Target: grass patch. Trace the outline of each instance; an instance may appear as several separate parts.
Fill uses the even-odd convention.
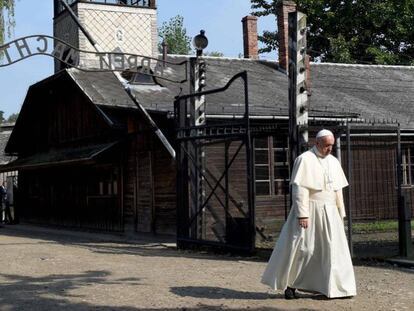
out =
[[[353,223],[352,226],[352,232],[356,234],[368,233],[383,232],[388,232],[397,231],[398,229],[398,222],[393,220],[389,220],[385,221],[377,221],[362,223]],[[413,231],[414,229],[414,220],[411,221],[411,227]]]

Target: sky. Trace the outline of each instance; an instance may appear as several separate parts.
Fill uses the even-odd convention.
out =
[[[184,17],[184,25],[189,36],[193,37],[199,33],[201,29],[205,30],[209,41],[206,51],[215,51],[222,52],[227,57],[238,57],[243,51],[243,44],[241,19],[251,12],[250,0],[157,0],[158,14],[158,25],[161,26],[163,22],[167,22],[178,14]],[[35,56],[12,65],[0,68],[0,108],[6,118],[12,114],[20,111],[29,86],[53,74],[53,59],[46,56]],[[42,34],[53,35],[53,0],[16,0],[16,7],[15,12],[16,26],[12,35],[6,42],[25,36]],[[274,30],[276,23],[273,17],[259,18],[258,29],[259,34],[264,30]],[[276,53],[262,55],[261,58],[268,59],[276,59]]]

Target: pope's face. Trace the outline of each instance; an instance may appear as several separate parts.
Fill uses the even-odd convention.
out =
[[[316,145],[319,152],[322,156],[322,157],[326,157],[327,156],[331,153],[335,140],[333,136],[329,135],[330,136],[324,136],[316,140]]]

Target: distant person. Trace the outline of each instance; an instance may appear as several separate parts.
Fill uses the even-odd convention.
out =
[[[287,220],[283,227],[270,259],[262,277],[262,282],[277,290],[285,290],[285,299],[291,299],[297,298],[296,289],[320,293],[329,298],[356,296],[356,287],[353,267],[343,224],[345,213],[342,190],[348,183],[338,160],[330,154],[335,141],[333,133],[328,130],[322,130],[317,133],[315,146],[310,150],[300,155],[295,161],[291,177],[292,195],[292,208]]]
[[[13,219],[11,214],[10,203],[6,197],[6,199],[4,205],[4,223],[7,224],[13,224]]]
[[[4,180],[0,186],[0,202],[1,218],[1,222],[4,223],[5,221],[6,204],[7,196],[7,192],[6,183]]]

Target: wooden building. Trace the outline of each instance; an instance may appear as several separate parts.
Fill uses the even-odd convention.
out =
[[[10,156],[6,155],[4,151],[9,138],[14,126],[14,123],[1,123],[0,126],[0,167],[5,165],[14,160],[16,159],[12,156]],[[13,177],[17,176],[17,172],[15,171],[0,172],[0,184],[1,184],[6,181],[8,177]]]
[[[19,171],[20,216],[23,221],[111,231],[176,234],[176,162],[168,147],[154,132],[150,119],[154,122],[167,139],[168,144],[176,148],[173,99],[181,92],[186,93],[191,89],[188,81],[179,85],[157,78],[147,78],[137,75],[130,80],[130,87],[139,104],[145,109],[150,118],[131,100],[114,74],[86,72],[74,68],[58,69],[54,75],[31,86],[6,148],[6,153],[19,158],[1,169]],[[256,198],[255,219],[258,232],[266,236],[272,235],[283,221],[288,207],[289,168],[287,162],[288,81],[283,59],[278,62],[258,60],[251,43],[247,45],[244,59],[206,57],[207,89],[220,88],[241,71],[247,71],[249,79],[249,101],[255,148]],[[349,119],[396,120],[401,123],[405,139],[403,163],[407,193],[414,185],[414,172],[412,135],[414,110],[409,96],[414,84],[414,67],[346,65],[340,64],[310,64],[311,96],[310,108],[311,125],[335,128],[344,121]],[[357,185],[353,200],[354,217],[364,219],[396,217],[396,164],[395,149],[396,135],[387,133],[374,136],[369,132],[353,134],[353,184]],[[243,100],[243,85],[236,84],[225,92],[212,95],[207,98],[206,114],[207,122],[227,122],[241,117]],[[244,207],[247,192],[240,186],[245,158],[241,157],[236,160],[231,182],[233,206]],[[225,159],[224,146],[207,149],[207,166],[211,171],[222,172]],[[83,1],[76,1],[72,6],[87,10],[104,7],[107,15],[112,6],[95,3],[90,7]],[[220,214],[211,213],[207,220],[212,228],[219,222]],[[213,231],[205,234],[214,240],[220,240],[223,230]],[[179,63],[190,57],[169,55],[168,61]],[[166,69],[178,76],[183,74],[177,66]],[[54,23],[64,19],[59,10]],[[348,155],[342,150],[342,158],[345,164]],[[245,19],[243,23],[255,23],[255,19]],[[245,37],[253,41],[251,30]],[[385,168],[378,172],[373,166]],[[134,9],[126,5],[128,13]],[[154,6],[146,9],[156,10]]]

